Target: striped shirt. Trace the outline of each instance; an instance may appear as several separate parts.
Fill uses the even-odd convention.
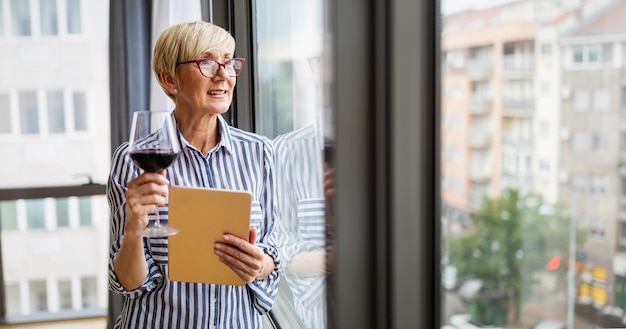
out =
[[[317,125],[309,125],[292,132],[276,137],[274,141],[276,156],[276,170],[279,174],[277,180],[279,204],[278,217],[278,222],[279,249],[284,269],[284,278],[292,291],[294,298],[294,306],[305,327],[311,329],[320,329],[326,327],[326,306],[325,279],[324,275],[295,275],[289,273],[290,262],[297,253],[309,251],[323,251],[325,247],[325,203],[323,183],[323,138]]]
[[[219,117],[218,123],[221,139],[218,145],[205,156],[186,141],[180,133],[181,153],[167,170],[167,178],[172,185],[220,188],[248,191],[252,193],[251,226],[257,229],[257,245],[273,258],[277,265],[275,270],[265,279],[239,286],[216,285],[173,281],[168,280],[168,238],[144,238],[144,250],[148,273],[144,283],[136,290],[125,290],[119,282],[113,269],[113,262],[123,242],[124,227],[126,218],[125,197],[128,182],[142,173],[132,162],[128,153],[128,143],[124,143],[114,152],[111,171],[107,187],[107,195],[112,217],[112,241],[109,264],[109,289],[126,297],[121,314],[114,325],[115,329],[158,328],[229,328],[261,328],[261,315],[269,311],[274,303],[279,281],[278,270],[280,263],[276,246],[274,217],[276,212],[275,199],[274,152],[270,139],[229,126],[223,118]],[[161,221],[167,222],[167,206],[159,208]],[[198,258],[202,257],[203,251],[198,251]]]

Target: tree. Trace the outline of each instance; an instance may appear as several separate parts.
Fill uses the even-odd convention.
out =
[[[524,196],[514,189],[506,189],[499,198],[491,199],[485,198],[481,207],[473,216],[474,229],[458,237],[451,237],[449,243],[449,262],[456,266],[460,277],[476,278],[482,281],[482,295],[475,302],[473,308],[478,310],[474,316],[479,324],[503,324],[483,322],[495,322],[493,318],[485,317],[489,303],[485,298],[497,295],[501,304],[501,296],[506,295],[512,308],[514,321],[518,321],[522,303],[531,289],[522,289],[534,284],[535,273],[545,270],[547,264],[554,255],[566,260],[569,248],[569,226],[571,222],[563,207],[544,204],[540,196],[528,194]],[[582,244],[586,238],[581,232],[577,237],[577,245]],[[565,275],[565,270],[562,266],[560,275]],[[476,304],[482,306],[476,309]]]

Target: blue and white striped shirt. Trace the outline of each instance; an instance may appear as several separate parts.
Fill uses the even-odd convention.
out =
[[[293,294],[294,300],[294,306],[304,325],[309,329],[321,329],[326,328],[326,300],[325,279],[324,275],[304,274],[291,274],[289,270],[292,259],[300,253],[311,251],[325,251],[325,200],[323,184],[324,172],[323,145],[323,138],[318,125],[309,125],[289,133],[277,137],[274,141],[276,157],[276,169],[279,174],[277,179],[278,193],[278,235],[279,249],[284,270],[284,278]],[[325,266],[325,264],[311,264],[311,266]]]
[[[261,328],[261,315],[269,311],[274,303],[279,281],[278,268],[280,263],[276,247],[275,226],[275,194],[274,151],[270,139],[229,126],[221,116],[218,121],[221,138],[220,143],[205,156],[197,149],[192,146],[179,134],[182,152],[167,170],[167,178],[172,185],[222,188],[249,191],[253,196],[251,216],[251,226],[257,229],[257,245],[273,258],[277,265],[275,270],[265,279],[239,286],[218,285],[170,281],[167,274],[168,238],[145,238],[144,251],[149,272],[144,283],[136,290],[125,290],[119,282],[113,269],[113,262],[123,242],[124,227],[126,218],[125,197],[128,182],[139,175],[141,171],[132,162],[128,154],[128,143],[122,143],[113,154],[111,173],[107,187],[107,195],[112,217],[112,241],[109,266],[109,286],[111,290],[126,297],[122,311],[115,324],[115,329],[158,328],[229,328]],[[167,222],[167,206],[159,208],[161,219]]]

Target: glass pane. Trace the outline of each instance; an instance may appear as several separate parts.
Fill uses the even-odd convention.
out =
[[[39,133],[39,117],[37,100],[37,96],[36,92],[30,91],[23,91],[19,93],[19,104],[21,124],[21,130],[22,134],[35,134]]]
[[[48,127],[49,133],[61,133],[65,132],[65,119],[64,108],[63,91],[47,91],[48,113]]]
[[[44,201],[43,199],[33,199],[31,200],[26,200],[26,206],[27,224],[29,229],[41,229],[45,228]]]
[[[89,197],[79,197],[78,200],[79,211],[80,225],[83,226],[91,226],[92,224],[92,210],[91,203],[92,199]]]
[[[256,6],[255,23],[258,40],[257,58],[259,102],[257,122],[258,132],[274,139],[275,144],[278,196],[279,211],[277,217],[279,232],[279,249],[284,266],[283,277],[276,304],[282,311],[274,313],[281,326],[292,328],[326,328],[326,320],[326,240],[328,220],[324,186],[324,172],[329,165],[324,163],[324,147],[332,143],[331,136],[325,135],[323,77],[324,66],[322,41],[324,33],[323,1],[273,0],[270,6],[262,1]]]
[[[28,286],[29,292],[30,309],[30,313],[44,313],[48,311],[47,289],[47,285],[45,281],[39,280],[34,280],[29,282]]]
[[[58,23],[57,4],[56,0],[40,0],[40,4],[41,34],[44,35],[58,35]]]
[[[10,0],[11,16],[11,27],[13,35],[20,36],[27,36],[31,35],[31,26],[30,5],[30,1],[18,0]]]
[[[624,83],[626,79],[625,37],[626,25],[620,22],[626,9],[626,1],[518,1],[498,0],[474,3],[451,0],[441,0],[442,24],[440,58],[444,58],[441,73],[441,163],[442,237],[441,241],[442,323],[447,328],[626,328],[626,195]],[[489,86],[489,102],[475,102],[484,86]],[[477,49],[493,49],[488,61],[475,55]],[[449,60],[451,52],[466,60]],[[451,85],[458,86],[456,94],[447,91]]]
[[[74,131],[87,131],[87,116],[86,101],[85,94],[81,92],[74,92],[73,95],[74,117]]]
[[[72,288],[70,280],[59,280],[58,283],[59,305],[60,310],[72,310]]]
[[[81,16],[80,11],[80,0],[66,0],[67,16],[67,29],[68,33],[73,34],[78,34],[82,32]]]
[[[0,228],[3,232],[15,230],[18,228],[17,223],[17,214],[16,205],[15,201],[0,201],[0,225],[2,225]]]
[[[56,200],[55,198],[56,204],[56,218],[57,224],[56,224],[58,228],[65,228],[69,227],[69,208],[68,199],[66,198],[57,198]]]
[[[0,122],[0,134],[7,134],[12,132],[11,126],[12,120],[10,104],[10,99],[8,94],[0,94],[0,117],[4,118]]]

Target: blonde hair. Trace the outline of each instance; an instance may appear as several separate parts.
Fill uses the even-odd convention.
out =
[[[164,83],[161,79],[160,72],[165,71],[169,73],[172,79],[176,80],[177,76],[177,63],[192,60],[201,54],[217,50],[226,50],[233,55],[235,48],[235,41],[231,34],[223,28],[208,22],[200,21],[182,23],[171,26],[162,32],[155,43],[152,64],[153,73],[167,96],[174,100],[174,96],[165,88]]]

